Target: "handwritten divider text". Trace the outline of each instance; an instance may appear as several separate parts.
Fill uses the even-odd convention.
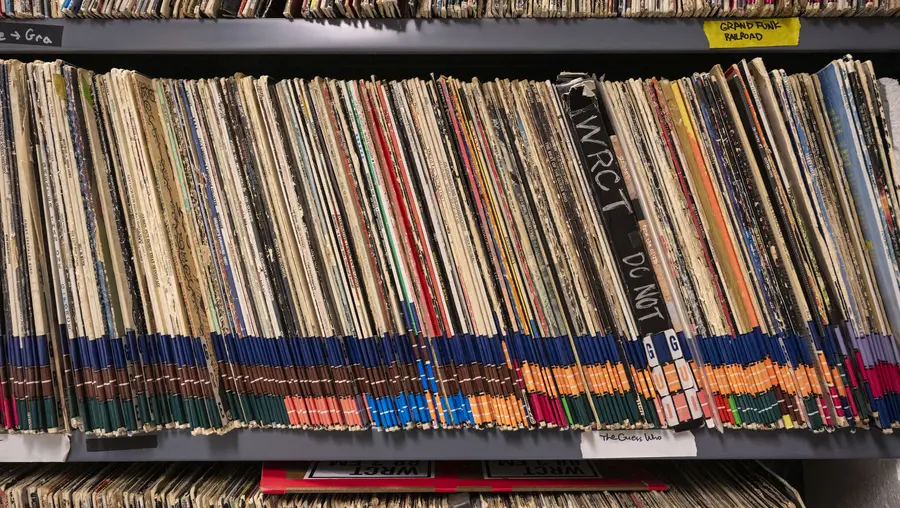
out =
[[[12,22],[0,22],[0,44],[8,44],[61,47],[64,27],[60,25]]]
[[[739,48],[756,47],[795,46],[799,45],[800,25],[800,18],[775,18],[773,19],[745,20],[710,20],[704,22],[704,32],[708,40],[710,48]]]

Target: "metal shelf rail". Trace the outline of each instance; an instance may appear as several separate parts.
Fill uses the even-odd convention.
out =
[[[409,54],[465,53],[684,53],[709,51],[700,19],[634,19],[619,18],[568,20],[546,19],[372,20],[298,20],[276,19],[232,20],[28,20],[30,24],[63,26],[61,46],[23,45],[8,37],[0,46],[1,54],[43,53],[266,54],[404,53]],[[802,18],[799,45],[793,47],[755,48],[754,52],[877,52],[900,51],[900,22],[896,19],[857,18],[837,19]],[[18,21],[2,22],[1,30],[13,30]]]
[[[215,461],[364,460],[554,460],[592,458],[582,452],[583,433],[552,430],[515,432],[481,431],[327,432],[287,430],[260,430],[240,429],[223,435],[195,436],[178,431],[160,433],[154,447],[124,450],[87,451],[90,440],[106,441],[110,438],[89,438],[78,432],[71,437],[70,462],[144,461]],[[843,459],[900,458],[900,438],[884,435],[879,431],[838,432],[814,434],[808,431],[765,432],[727,431],[723,434],[713,431],[701,430],[694,433],[698,459]],[[121,438],[123,442],[134,438]]]

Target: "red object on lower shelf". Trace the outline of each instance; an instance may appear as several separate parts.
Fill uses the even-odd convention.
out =
[[[595,463],[579,460],[518,461],[452,462],[426,461],[330,461],[287,463],[265,463],[260,486],[264,494],[331,492],[361,493],[380,492],[431,492],[438,493],[471,492],[586,491],[632,491],[667,490],[668,484],[647,478],[639,463]]]

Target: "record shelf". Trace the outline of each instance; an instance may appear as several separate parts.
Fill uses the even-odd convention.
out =
[[[709,51],[701,19],[620,19],[550,20],[546,19],[408,20],[311,20],[265,19],[243,20],[194,20],[178,19],[151,21],[135,20],[52,20],[29,22],[64,27],[61,47],[14,44],[9,39],[0,45],[0,54],[66,54],[89,53],[154,54],[350,54],[371,53],[420,54],[493,54],[666,53],[692,53]],[[800,45],[784,48],[759,48],[760,53],[784,52],[797,53],[820,52],[881,52],[900,51],[900,25],[895,18],[848,18],[830,19],[802,18]]]
[[[248,430],[233,431],[221,436],[191,436],[189,432],[167,432],[159,435],[157,441],[136,442],[132,450],[127,438],[87,438],[81,433],[73,433],[68,462],[182,461],[337,460],[555,460],[580,459],[590,454],[582,451],[583,433],[551,430],[513,432],[481,431],[324,432],[308,431]],[[839,432],[814,434],[808,431],[733,431],[722,434],[714,431],[694,431],[698,459],[768,459],[775,460],[900,458],[900,439],[877,431]],[[90,446],[89,441],[105,441],[102,446]]]
[[[32,461],[37,462],[144,462],[340,460],[570,460],[586,458],[604,458],[603,444],[591,446],[592,436],[583,432],[537,431],[507,432],[481,430],[378,432],[333,432],[241,429],[223,435],[193,436],[187,431],[170,431],[126,437],[92,437],[76,431],[69,437],[59,434],[0,436],[0,462]],[[838,460],[900,459],[900,440],[879,431],[840,431],[816,434],[806,431],[727,431],[723,434],[713,431],[699,430],[693,432],[696,454],[655,446],[653,452],[634,457],[620,455],[608,458],[731,460]]]
[[[60,47],[0,43],[0,57],[63,59],[78,63],[77,58],[97,58],[101,67],[154,65],[165,69],[164,55],[184,55],[182,63],[203,60],[203,55],[241,55],[249,60],[260,56],[259,68],[271,67],[273,72],[291,74],[290,70],[275,67],[279,55],[300,54],[324,58],[344,56],[351,67],[355,61],[368,66],[347,71],[359,78],[378,63],[362,61],[372,54],[401,54],[422,58],[411,65],[429,72],[442,72],[453,55],[461,60],[456,66],[476,65],[464,60],[470,55],[514,55],[535,60],[535,65],[562,70],[579,55],[653,55],[647,68],[659,63],[696,71],[710,67],[706,62],[727,63],[735,58],[721,51],[709,51],[701,19],[467,20],[180,20],[149,21],[101,20],[31,20],[26,23],[64,27]],[[583,433],[550,430],[513,432],[485,431],[326,432],[240,429],[218,436],[192,436],[188,431],[167,431],[148,437],[98,439],[77,431],[72,434],[68,462],[185,461],[383,460],[471,460],[584,459]],[[815,433],[804,431],[767,432],[694,430],[697,459],[771,459],[775,460],[900,458],[900,438],[874,431]],[[815,67],[843,53],[879,54],[883,61],[896,68],[900,47],[900,20],[864,18],[825,19],[803,18],[799,46],[755,49],[753,55],[777,54],[798,61],[817,54]],[[197,72],[227,75],[210,67],[226,65],[233,71],[261,74],[257,69],[241,69],[243,58],[224,62],[204,62]],[[612,66],[581,63],[578,69],[601,73]],[[165,73],[183,76],[192,70],[174,67]],[[3,22],[0,31],[12,29],[16,22]],[[429,55],[445,55],[446,59],[430,61]],[[295,60],[285,66],[308,65]],[[563,64],[555,57],[570,57]]]

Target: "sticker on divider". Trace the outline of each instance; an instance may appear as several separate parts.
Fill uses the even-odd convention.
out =
[[[596,431],[582,433],[580,446],[582,455],[584,459],[603,458],[644,458],[667,457],[697,457],[697,451],[695,437],[691,432],[678,432],[662,429],[652,430]]]
[[[489,479],[501,478],[506,479],[541,478],[554,478],[558,479],[573,478],[598,478],[602,477],[593,469],[590,462],[583,460],[503,460],[499,461],[483,461],[484,478]]]
[[[324,461],[315,463],[306,474],[306,479],[351,479],[374,478],[434,478],[433,462],[428,461]]]
[[[726,20],[728,19],[710,20],[704,22],[703,29],[711,49],[722,48],[739,48],[785,46],[795,46],[799,45],[800,27],[800,18],[775,18],[766,19]]]
[[[0,462],[65,462],[70,449],[70,442],[69,437],[63,434],[2,434],[0,438]]]

